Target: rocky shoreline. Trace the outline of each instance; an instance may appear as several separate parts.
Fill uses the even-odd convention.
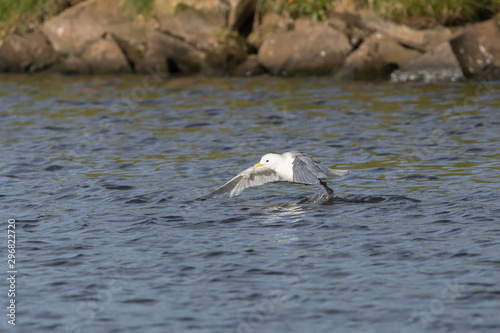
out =
[[[453,81],[469,79],[500,79],[500,15],[482,22],[452,29],[441,27],[419,30],[385,21],[373,13],[363,12],[334,12],[323,22],[314,22],[308,18],[288,19],[271,12],[260,18],[258,12],[259,0],[234,0],[223,2],[216,0],[156,0],[154,4],[155,17],[150,20],[135,14],[114,0],[84,0],[45,21],[41,27],[23,35],[9,35],[0,46],[0,72],[31,72],[50,70],[68,74],[147,73],[153,71],[174,74],[191,74],[249,76],[266,74],[284,76],[328,75],[345,80],[390,80],[395,82],[416,81]]]

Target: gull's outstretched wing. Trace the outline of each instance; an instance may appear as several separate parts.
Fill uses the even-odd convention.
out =
[[[272,169],[261,166],[262,167],[251,167],[243,171],[229,181],[225,184],[216,190],[199,199],[206,199],[211,198],[229,193],[231,197],[238,195],[245,189],[251,187],[258,186],[270,182],[280,181],[282,180],[276,172]]]
[[[306,154],[301,152],[293,152],[295,158],[294,158],[292,170],[293,170],[293,181],[295,182],[307,184],[317,184],[319,179],[325,179],[332,176],[339,175],[337,176],[343,175],[351,171],[349,170],[332,170],[325,166],[320,164],[320,162],[314,160]]]

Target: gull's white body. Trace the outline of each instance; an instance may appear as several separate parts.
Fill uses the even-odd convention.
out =
[[[203,197],[205,199],[229,193],[231,197],[238,195],[245,189],[249,187],[258,186],[270,182],[283,181],[295,183],[310,184],[320,184],[324,186],[327,191],[332,189],[327,188],[325,183],[321,181],[335,175],[339,176],[347,173],[351,170],[335,170],[329,169],[302,152],[293,151],[282,154],[267,154],[262,157],[259,163],[254,166],[244,170],[218,189]]]
[[[262,158],[260,163],[264,164],[266,160],[265,157],[270,155],[276,158],[277,162],[275,165],[272,165],[273,169],[282,177],[284,181],[293,182],[293,164],[294,156],[290,151],[281,155],[277,154],[268,154],[263,157]]]

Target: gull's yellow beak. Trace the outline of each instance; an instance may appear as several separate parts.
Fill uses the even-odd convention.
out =
[[[253,166],[255,167],[260,167],[264,165],[262,163],[258,163]]]

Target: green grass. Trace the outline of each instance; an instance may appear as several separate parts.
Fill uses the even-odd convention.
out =
[[[426,18],[434,20],[438,23],[443,25],[452,26],[472,22],[484,20],[489,18],[500,11],[500,0],[373,0],[373,9],[386,19],[397,22],[401,22],[408,19],[415,18]]]
[[[333,11],[335,0],[262,0],[261,10],[263,15],[267,12],[276,12],[287,17],[291,17],[294,18],[302,16],[310,16],[315,21],[321,21],[326,19],[329,12]]]
[[[67,5],[65,0],[19,0],[15,1],[5,0],[0,0],[0,40],[10,33],[24,33],[32,29],[47,18],[52,16],[63,10]]]
[[[153,12],[153,8],[154,0],[125,0],[125,4],[130,8],[137,14],[140,14],[149,17],[151,16]]]
[[[396,22],[403,22],[406,20],[422,18],[423,19],[429,19],[439,24],[451,26],[488,19],[500,11],[500,0],[342,0],[343,8],[360,9],[369,9],[374,11],[386,19]],[[329,13],[333,12],[336,4],[336,0],[262,0],[262,4],[261,9],[263,14],[269,11],[273,11],[285,16],[294,18],[305,15],[311,16],[313,20],[318,21],[326,19]]]
[[[15,1],[5,0],[0,0],[0,24],[3,24],[7,22],[15,23],[21,23],[16,21],[26,21],[22,23],[28,23],[27,21],[34,21],[29,23],[34,23],[39,22],[48,16],[56,14],[61,10],[67,7],[67,1],[61,0],[19,0]]]
[[[41,0],[21,0],[17,1],[1,0],[0,3],[0,23],[3,23],[9,20],[14,16],[19,16],[23,13],[34,11],[39,11],[44,5],[45,1]]]

